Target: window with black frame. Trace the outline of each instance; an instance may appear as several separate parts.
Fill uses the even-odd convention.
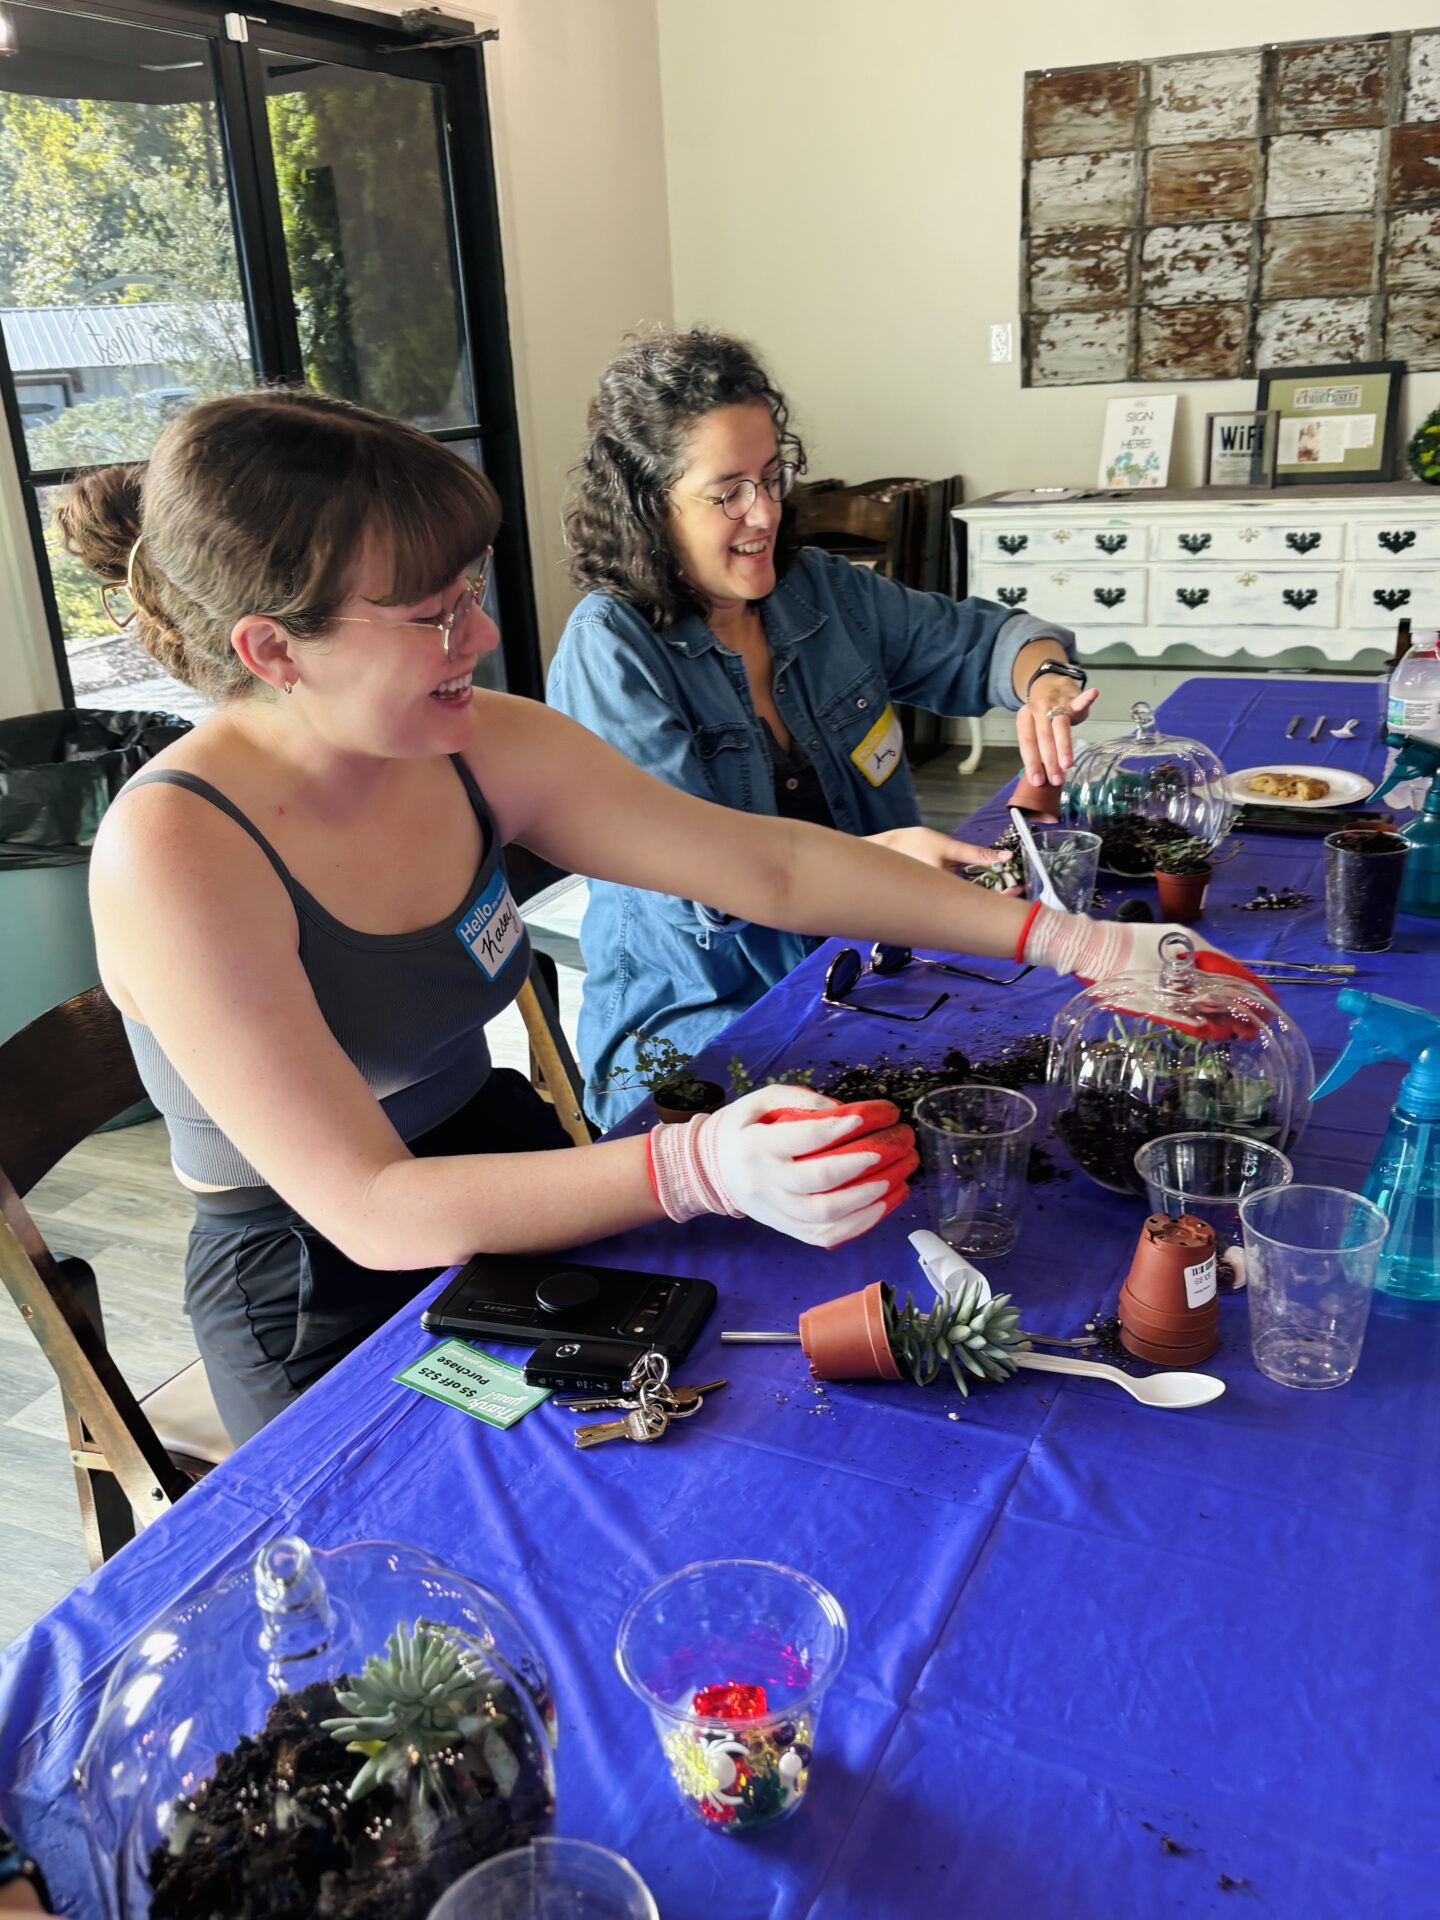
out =
[[[271,381],[301,381],[419,426],[486,468],[501,494],[506,517],[492,602],[504,643],[486,667],[491,683],[538,694],[540,681],[481,63],[475,44],[409,49],[393,19],[325,21],[296,9],[269,9],[264,24],[204,8],[148,5],[94,13],[4,0],[13,50],[0,64],[0,375],[65,697],[78,705],[202,707],[106,616],[93,581],[59,546],[49,526],[55,492],[77,468],[145,458],[166,421],[193,401]]]

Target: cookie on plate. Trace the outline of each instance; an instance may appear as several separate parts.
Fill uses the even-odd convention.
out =
[[[1271,798],[1293,801],[1313,801],[1325,798],[1330,793],[1330,782],[1317,777],[1293,774],[1265,772],[1252,777],[1246,785],[1249,791]]]

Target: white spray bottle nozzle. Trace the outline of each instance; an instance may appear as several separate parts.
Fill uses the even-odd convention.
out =
[[[990,1298],[991,1292],[988,1281],[965,1257],[949,1246],[940,1236],[929,1230],[918,1230],[909,1235],[910,1244],[915,1248],[921,1269],[937,1295],[954,1301],[968,1283],[978,1280],[982,1288],[982,1299]]]

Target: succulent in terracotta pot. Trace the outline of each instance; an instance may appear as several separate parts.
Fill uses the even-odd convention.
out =
[[[1019,1313],[1008,1294],[992,1295],[984,1278],[978,1274],[953,1295],[941,1298],[923,1313],[908,1292],[901,1307],[894,1289],[879,1282],[809,1310],[801,1316],[799,1335],[813,1374],[820,1379],[875,1378],[898,1380],[908,1375],[917,1385],[929,1385],[946,1366],[962,1394],[968,1396],[970,1378],[1003,1381],[1017,1371],[1012,1352],[1026,1344],[1018,1329]]]

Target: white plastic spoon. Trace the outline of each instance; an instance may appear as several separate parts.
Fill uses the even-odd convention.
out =
[[[1208,1403],[1226,1392],[1226,1383],[1217,1377],[1200,1373],[1169,1371],[1142,1377],[1133,1377],[1109,1365],[1051,1355],[1014,1351],[1009,1356],[1020,1368],[1092,1378],[1118,1385],[1142,1404],[1169,1409],[1188,1409]]]

